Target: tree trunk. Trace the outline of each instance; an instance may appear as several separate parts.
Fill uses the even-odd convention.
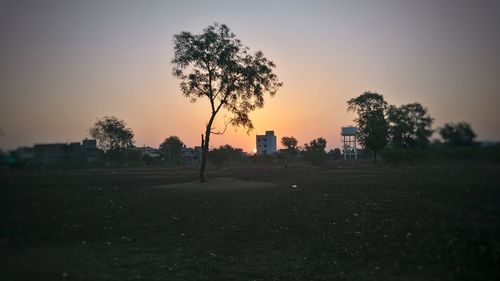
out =
[[[207,156],[209,147],[210,136],[211,132],[212,124],[215,117],[215,113],[214,115],[213,113],[206,127],[205,138],[204,140],[202,134],[202,154],[200,170],[200,181],[201,183],[205,182],[205,169],[207,160]]]
[[[201,156],[200,175],[200,181],[201,183],[205,182],[205,178],[204,174],[206,163],[206,154],[205,145],[204,136],[202,133],[201,138],[201,150],[202,148]]]
[[[375,150],[373,151],[374,159],[374,163],[377,163],[377,151]]]

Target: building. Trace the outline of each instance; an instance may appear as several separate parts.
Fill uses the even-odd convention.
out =
[[[181,150],[180,157],[180,161],[183,163],[191,164],[196,163],[200,163],[202,150],[201,151],[201,146],[196,146],[193,148],[186,147],[186,145],[184,145]]]
[[[9,156],[7,159],[10,165],[28,166],[32,166],[34,163],[34,148],[32,147],[21,147],[14,150],[13,150],[9,152]]]
[[[153,148],[148,146],[138,147],[137,147],[133,146],[135,147],[130,147],[126,148],[126,151],[129,151],[136,154],[137,156],[138,154],[140,158],[148,158],[153,159],[160,158],[160,153],[159,149]]]
[[[94,139],[84,139],[82,142],[80,159],[82,159],[87,162],[94,162],[99,160],[101,151],[97,148],[97,141]]]
[[[69,150],[71,147],[66,144],[62,143],[54,143],[50,144],[34,144],[34,154],[35,164],[40,165],[51,165],[62,161],[67,159]]]
[[[34,153],[34,163],[38,165],[49,165],[66,163],[71,162],[93,162],[98,160],[100,156],[100,152],[96,146],[96,140],[92,139],[85,139],[81,142],[73,142],[69,144],[65,143],[39,144],[35,144],[33,149]]]
[[[256,153],[259,155],[272,154],[277,151],[276,142],[276,136],[274,135],[274,131],[267,131],[266,130],[265,135],[256,135]]]

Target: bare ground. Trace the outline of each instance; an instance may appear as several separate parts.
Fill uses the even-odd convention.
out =
[[[495,164],[461,163],[444,163],[426,166],[390,166],[340,162],[328,168],[252,168],[209,171],[207,187],[193,188],[198,171],[177,169],[146,169],[28,172],[4,172],[0,176],[0,280],[499,280],[500,243],[500,166]]]

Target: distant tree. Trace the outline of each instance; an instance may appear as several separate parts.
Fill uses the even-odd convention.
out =
[[[304,147],[306,151],[325,151],[327,141],[323,138],[321,137],[316,139],[315,139],[308,143],[304,144]]]
[[[264,94],[268,93],[273,97],[281,85],[273,71],[275,64],[266,58],[260,50],[251,55],[248,48],[243,46],[240,40],[235,38],[235,36],[226,25],[213,24],[209,26],[200,34],[194,35],[189,32],[182,32],[174,36],[174,43],[173,76],[182,80],[180,87],[183,94],[194,102],[199,98],[208,97],[211,111],[202,140],[202,154],[200,170],[200,182],[206,181],[204,175],[210,139],[210,135],[216,133],[220,134],[224,132],[214,132],[213,123],[217,114],[223,108],[233,115],[229,123],[235,126],[242,126],[250,131],[254,127],[248,113],[264,106]]]
[[[134,134],[132,129],[126,127],[126,123],[122,120],[119,119],[114,116],[106,116],[97,121],[89,130],[90,135],[94,138],[97,139],[99,147],[105,151],[110,151],[115,152],[124,149],[128,147],[132,147],[134,142],[133,140]]]
[[[171,160],[178,159],[181,153],[184,144],[180,139],[179,137],[175,136],[171,136],[167,138],[160,144],[159,148],[160,152],[160,153],[164,155],[167,159]]]
[[[225,145],[218,148],[210,150],[208,154],[208,158],[210,159],[217,169],[228,163],[233,163],[240,162],[244,156],[241,150],[233,148],[233,147],[229,145]]]
[[[359,116],[355,119],[358,129],[357,138],[362,146],[372,152],[375,162],[377,159],[377,153],[386,146],[388,135],[388,125],[384,115],[387,105],[382,95],[372,92],[366,92],[361,95],[348,101],[348,111],[356,112]]]
[[[342,155],[341,150],[339,148],[335,148],[335,149],[329,151],[328,154],[330,157],[336,160],[340,159]]]
[[[446,145],[453,146],[471,146],[475,145],[474,138],[475,140],[476,135],[469,124],[465,122],[461,122],[457,124],[449,123],[445,124],[441,129],[440,127],[439,132],[444,141]]]
[[[433,118],[427,113],[427,109],[418,103],[411,103],[398,107],[394,106],[390,106],[387,112],[387,120],[389,124],[389,140],[392,147],[399,148],[407,148],[418,147],[423,148],[429,146],[429,139],[433,132],[431,128]]]
[[[290,137],[285,137],[287,136],[283,137],[282,136],[281,143],[284,147],[285,146],[288,151],[297,151],[298,147],[297,146],[298,142],[297,139],[292,136]]]
[[[326,159],[327,154],[326,154],[325,150],[327,141],[323,138],[319,138],[315,139],[308,143],[309,144],[304,144],[304,154],[305,158],[311,161],[313,165],[319,165],[323,163]]]

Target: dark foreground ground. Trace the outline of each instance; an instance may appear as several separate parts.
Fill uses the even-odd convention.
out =
[[[355,164],[339,161],[338,166],[327,168],[258,168],[209,171],[209,178],[220,176],[276,183],[276,187],[222,189],[154,188],[159,185],[190,181],[196,178],[196,171],[167,169],[42,172],[2,172],[0,193],[0,280],[323,280],[500,280],[500,165],[460,163],[428,166],[374,166],[370,164]]]

